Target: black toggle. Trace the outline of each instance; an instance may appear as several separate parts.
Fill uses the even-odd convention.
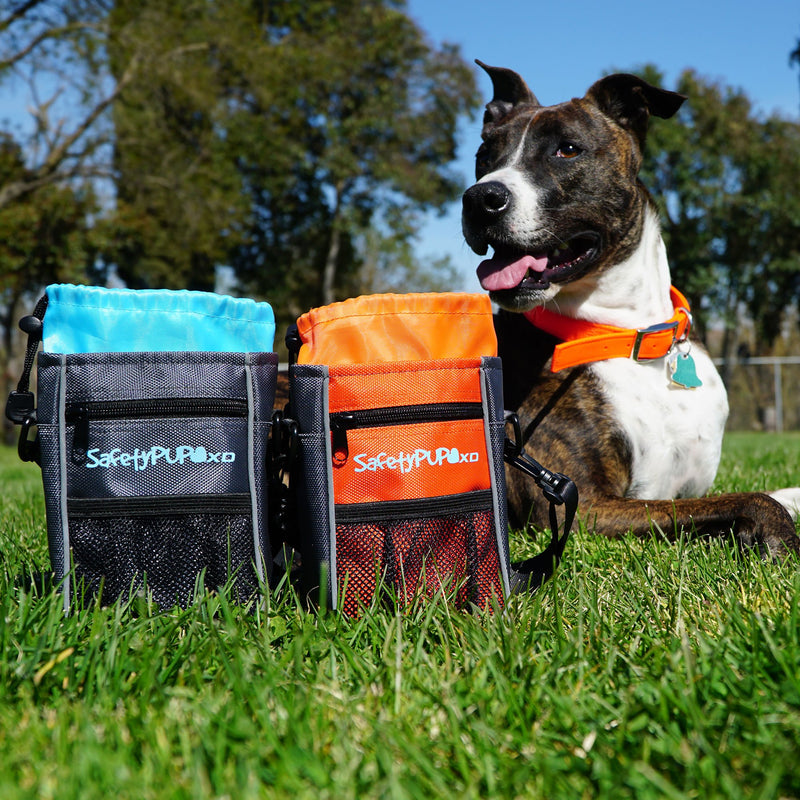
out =
[[[32,315],[27,315],[29,316],[22,317],[19,322],[19,328],[26,334],[35,336],[41,339],[43,328],[43,321],[39,317]]]
[[[34,412],[35,404],[35,400],[33,392],[29,391],[17,391],[10,392],[7,401],[5,412],[7,418],[16,424],[20,424],[29,416]]]

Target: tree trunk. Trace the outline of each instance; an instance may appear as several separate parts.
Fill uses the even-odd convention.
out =
[[[341,199],[341,190],[338,185],[335,190],[335,204],[331,224],[331,230],[328,249],[324,265],[322,289],[322,301],[325,306],[335,301],[335,284],[337,265],[341,243],[340,217]]]
[[[21,372],[21,362],[17,360],[14,347],[15,343],[15,327],[18,311],[19,299],[17,295],[13,295],[9,301],[0,323],[3,329],[2,334],[2,348],[5,355],[5,360],[2,383],[0,387],[0,410],[5,408],[6,400],[10,392],[16,389]],[[17,427],[7,419],[3,412],[2,417],[2,441],[7,445],[13,445],[17,440]]]
[[[738,343],[739,336],[738,315],[739,300],[736,288],[732,287],[729,291],[725,311],[724,320],[725,324],[722,345],[722,356],[723,362],[719,371],[726,389],[730,387],[733,369],[733,359]]]

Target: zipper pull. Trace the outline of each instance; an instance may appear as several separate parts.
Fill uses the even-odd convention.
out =
[[[89,441],[89,412],[87,406],[79,406],[73,411],[74,427],[72,454],[72,462],[79,465],[84,463],[86,459]]]
[[[342,412],[330,416],[330,424],[332,451],[332,459],[334,466],[343,466],[346,462],[349,456],[347,436],[347,430],[352,424],[355,418],[354,414],[347,412]]]

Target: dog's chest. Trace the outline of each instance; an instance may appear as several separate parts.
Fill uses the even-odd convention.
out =
[[[692,353],[698,376],[704,385],[695,389],[686,389],[672,383],[669,378],[665,359],[637,363],[631,360],[619,358],[597,363],[592,366],[616,420],[630,442],[632,459],[630,485],[626,496],[639,499],[671,498],[702,495],[708,490],[714,480],[719,460],[724,427],[728,412],[727,397],[721,380],[712,362],[705,353],[695,348]]]

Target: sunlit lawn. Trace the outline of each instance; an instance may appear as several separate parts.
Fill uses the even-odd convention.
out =
[[[26,590],[26,576],[48,568],[39,471],[2,449],[0,516],[0,797],[109,798],[254,797],[345,798],[368,797],[715,798],[800,797],[800,581],[797,563],[771,564],[738,555],[729,543],[610,542],[578,532],[555,579],[535,597],[515,600],[503,615],[464,614],[433,602],[400,614],[380,608],[358,620],[306,612],[284,585],[263,609],[247,612],[210,593],[186,610],[159,612],[143,602],[85,609],[63,618],[57,595]],[[800,483],[800,436],[730,435],[717,485],[718,490],[758,489]],[[516,534],[512,546],[521,551],[526,542]]]

